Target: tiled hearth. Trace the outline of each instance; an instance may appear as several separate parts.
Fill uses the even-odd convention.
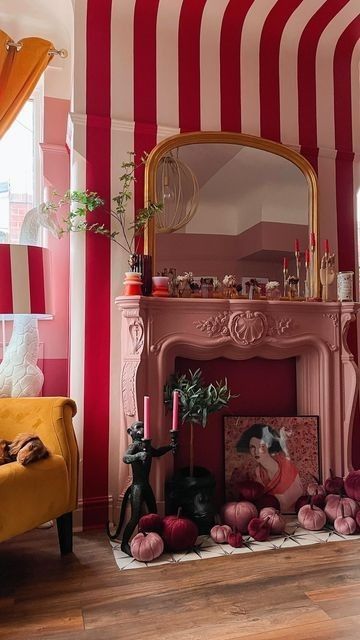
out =
[[[329,527],[317,532],[311,532],[300,527],[295,519],[288,521],[284,534],[272,537],[266,542],[256,542],[249,536],[244,536],[244,546],[236,549],[227,544],[217,544],[208,536],[200,536],[194,549],[188,552],[174,553],[164,553],[157,560],[147,563],[137,561],[123,552],[120,547],[120,543],[111,542],[115,560],[119,569],[124,570],[151,567],[167,564],[175,565],[183,562],[201,560],[212,558],[263,551],[272,551],[316,544],[321,544],[333,542],[348,542],[355,539],[360,539],[360,535],[342,536]]]

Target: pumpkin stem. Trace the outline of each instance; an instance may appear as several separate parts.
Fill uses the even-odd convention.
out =
[[[335,475],[332,469],[330,467],[330,476],[333,480],[335,476]]]
[[[176,517],[179,518],[182,510],[182,508],[180,505],[178,508]]]
[[[318,479],[315,475],[311,474],[310,474],[314,481],[318,484],[319,484],[319,477]]]

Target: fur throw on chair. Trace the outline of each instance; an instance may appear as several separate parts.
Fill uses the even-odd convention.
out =
[[[38,436],[34,434],[25,434],[18,434],[13,441],[11,441],[0,439],[0,465],[16,461],[24,466],[37,461],[43,458],[47,458],[50,454],[48,450]]]

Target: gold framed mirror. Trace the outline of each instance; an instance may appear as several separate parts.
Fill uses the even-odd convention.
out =
[[[163,140],[149,154],[145,168],[145,203],[165,201],[169,188],[168,161],[179,163],[175,170],[180,174],[184,165],[192,181],[199,184],[198,202],[186,187],[173,198],[178,202],[182,196],[188,201],[188,210],[162,221],[157,231],[155,221],[151,219],[145,231],[144,251],[153,258],[153,272],[161,271],[164,265],[173,267],[171,260],[175,259],[175,247],[181,248],[178,272],[192,271],[197,275],[215,275],[223,264],[224,273],[233,273],[231,265],[236,263],[239,272],[246,277],[267,275],[269,279],[280,279],[277,274],[282,270],[281,256],[293,259],[295,239],[299,239],[302,253],[308,245],[311,232],[318,238],[318,186],[315,171],[305,157],[290,148],[278,143],[254,136],[229,132],[192,132],[178,134]],[[314,270],[314,293],[318,296],[318,268]],[[313,264],[318,265],[317,240]],[[229,258],[232,250],[237,254],[232,263]],[[182,214],[185,221],[183,227],[179,221]],[[220,246],[226,258],[220,256]]]

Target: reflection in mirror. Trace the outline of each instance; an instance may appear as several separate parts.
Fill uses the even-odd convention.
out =
[[[297,274],[294,254],[295,240],[298,239],[302,253],[308,245],[309,233],[309,188],[307,180],[299,167],[288,159],[261,149],[234,144],[210,143],[198,143],[179,147],[172,150],[172,156],[180,161],[194,179],[183,179],[181,193],[170,173],[164,184],[163,170],[164,162],[159,162],[156,178],[156,201],[164,201],[164,220],[160,223],[168,229],[173,216],[174,204],[181,197],[184,212],[195,209],[195,215],[173,233],[156,233],[156,272],[161,273],[165,269],[174,268],[178,274],[189,270],[196,276],[217,276],[221,281],[225,274],[234,274],[238,283],[253,278],[283,282],[283,258],[287,256],[289,264],[289,274]],[[199,184],[198,202],[194,202],[193,181]]]

